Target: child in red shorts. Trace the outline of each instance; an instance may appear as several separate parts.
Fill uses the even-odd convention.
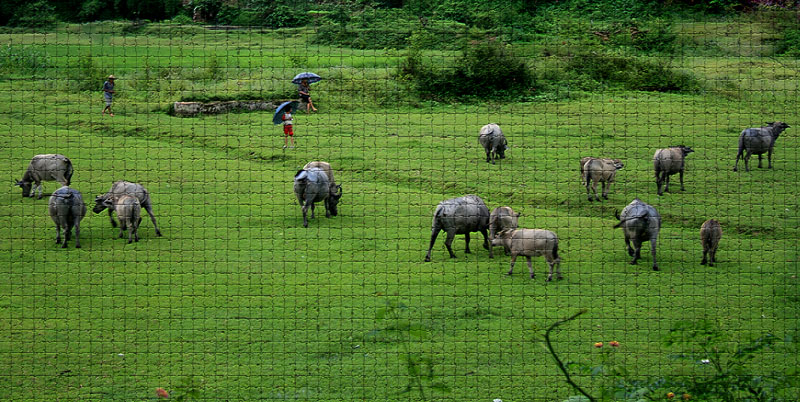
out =
[[[284,129],[284,144],[283,149],[287,148],[288,139],[291,139],[291,146],[288,148],[295,148],[295,144],[293,136],[294,136],[293,127],[293,121],[291,113],[291,108],[288,108],[282,116],[283,125]]]

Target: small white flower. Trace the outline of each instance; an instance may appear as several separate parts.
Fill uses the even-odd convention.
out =
[[[708,364],[710,363],[710,359],[703,359],[699,362],[703,364]]]
[[[119,353],[118,356],[120,357],[124,357],[124,354],[123,353]]]
[[[502,400],[498,398],[496,399],[494,399],[493,402],[502,402]]]

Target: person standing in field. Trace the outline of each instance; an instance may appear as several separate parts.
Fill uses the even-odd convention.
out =
[[[294,136],[293,127],[293,118],[291,112],[292,107],[288,107],[284,112],[281,118],[283,122],[284,132],[284,144],[283,149],[287,148],[287,144],[291,138],[291,146],[288,148],[295,148]]]
[[[299,85],[298,83],[298,90],[301,101],[307,104],[306,110],[307,114],[310,110],[317,111],[317,108],[315,108],[312,101],[310,97],[310,85],[307,79],[303,79]]]
[[[114,88],[115,79],[114,75],[109,75],[107,81],[103,83],[103,88],[105,103],[105,107],[102,113],[104,116],[107,111],[109,114],[112,118],[114,115],[111,109],[112,103],[113,94],[115,93]]]

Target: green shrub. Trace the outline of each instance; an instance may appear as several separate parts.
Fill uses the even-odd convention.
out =
[[[0,72],[5,73],[25,74],[36,75],[42,73],[47,69],[52,67],[50,59],[46,53],[27,46],[17,46],[7,45],[0,48]]]
[[[700,89],[699,81],[690,73],[673,70],[670,65],[662,60],[652,61],[647,59],[621,55],[592,52],[579,54],[568,59],[566,70],[573,73],[585,75],[594,80],[609,87],[618,87],[623,89],[634,90],[664,92],[693,92]]]
[[[49,28],[55,25],[58,20],[54,8],[46,0],[41,0],[25,4],[18,8],[9,21],[9,25],[14,26],[30,28]]]
[[[512,98],[521,96],[533,85],[533,75],[524,62],[511,54],[508,46],[495,41],[484,41],[486,42],[471,43],[462,51],[462,55],[456,58],[451,65],[435,65],[423,62],[419,52],[413,50],[401,64],[399,71],[400,78],[411,82],[412,86],[421,97],[429,99],[468,98]]]
[[[775,54],[782,55],[793,57],[800,57],[800,29],[788,29],[783,32],[782,38],[779,39],[775,46]]]

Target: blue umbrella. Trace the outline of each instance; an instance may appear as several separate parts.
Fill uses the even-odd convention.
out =
[[[288,107],[290,108],[290,112],[292,112],[296,109],[298,105],[298,101],[288,101],[282,103],[276,110],[272,120],[274,124],[280,124],[283,122],[282,117],[284,110]]]
[[[298,73],[292,80],[292,83],[296,84],[300,84],[303,79],[304,79],[308,80],[309,84],[312,84],[321,81],[321,77],[313,73],[309,72]]]

